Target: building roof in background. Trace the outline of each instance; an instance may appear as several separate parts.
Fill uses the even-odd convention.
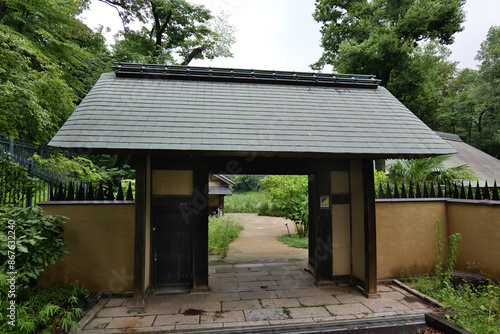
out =
[[[213,176],[225,183],[229,186],[234,186],[236,183],[227,177],[223,175],[219,174],[213,174]]]
[[[161,151],[166,152],[195,152],[285,154],[324,154],[328,156],[351,155],[367,156],[376,158],[387,157],[411,158],[456,153],[450,146],[431,130],[384,88],[379,86],[374,76],[242,70],[157,65],[117,64],[114,73],[105,73],[50,142],[50,146],[76,149],[80,148],[113,152]]]
[[[437,132],[435,132],[459,153],[452,156],[444,162],[445,167],[451,168],[466,165],[476,174],[479,181],[479,186],[484,187],[487,180],[489,186],[492,186],[496,180],[500,181],[500,160],[497,159],[488,154],[469,145],[461,140],[459,136],[452,134]]]

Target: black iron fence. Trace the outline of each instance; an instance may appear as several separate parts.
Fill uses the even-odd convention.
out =
[[[392,185],[388,184],[383,185],[379,184],[376,194],[376,199],[399,199],[414,198],[418,199],[425,198],[447,198],[471,200],[500,200],[499,193],[496,181],[495,181],[493,186],[488,186],[487,182],[485,183],[485,187],[479,187],[479,183],[475,187],[468,183],[454,184],[450,183],[446,184],[427,183],[419,184],[407,184],[401,183]]]
[[[108,200],[133,200],[133,193],[131,184],[129,182],[125,197],[121,183],[116,186],[111,183],[100,184],[96,185],[84,183],[62,175],[32,160],[31,157],[36,153],[41,156],[50,157],[50,151],[44,148],[38,148],[22,140],[10,140],[0,136],[0,204],[13,204],[19,206],[32,206],[39,202],[48,201],[94,200],[98,201]]]

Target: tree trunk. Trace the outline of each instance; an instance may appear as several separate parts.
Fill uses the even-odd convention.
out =
[[[0,4],[0,21],[7,15],[8,11],[7,5],[6,1],[1,1]]]
[[[185,59],[182,63],[181,65],[188,65],[197,55],[201,54],[204,50],[204,48],[202,47],[198,47],[194,49],[191,52]]]

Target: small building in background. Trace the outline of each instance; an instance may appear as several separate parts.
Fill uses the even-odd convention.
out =
[[[224,176],[220,174],[210,174],[209,179],[209,213],[213,215],[222,215],[224,212],[224,197],[227,195],[232,195],[232,191],[229,187],[235,185],[235,182]]]

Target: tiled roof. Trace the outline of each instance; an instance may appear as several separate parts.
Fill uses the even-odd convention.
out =
[[[227,73],[213,78],[206,69],[178,66],[158,67],[141,72],[129,73],[117,69],[115,73],[107,73],[103,75],[49,144],[56,147],[96,149],[113,151],[142,150],[289,153],[320,153],[332,155],[358,154],[381,157],[388,156],[413,157],[456,153],[453,149],[422,122],[384,88],[378,86],[372,77],[326,75],[322,77],[309,73],[258,71],[258,76],[249,74],[251,70],[241,70],[246,76],[229,76],[230,69],[216,69],[220,73]]]

